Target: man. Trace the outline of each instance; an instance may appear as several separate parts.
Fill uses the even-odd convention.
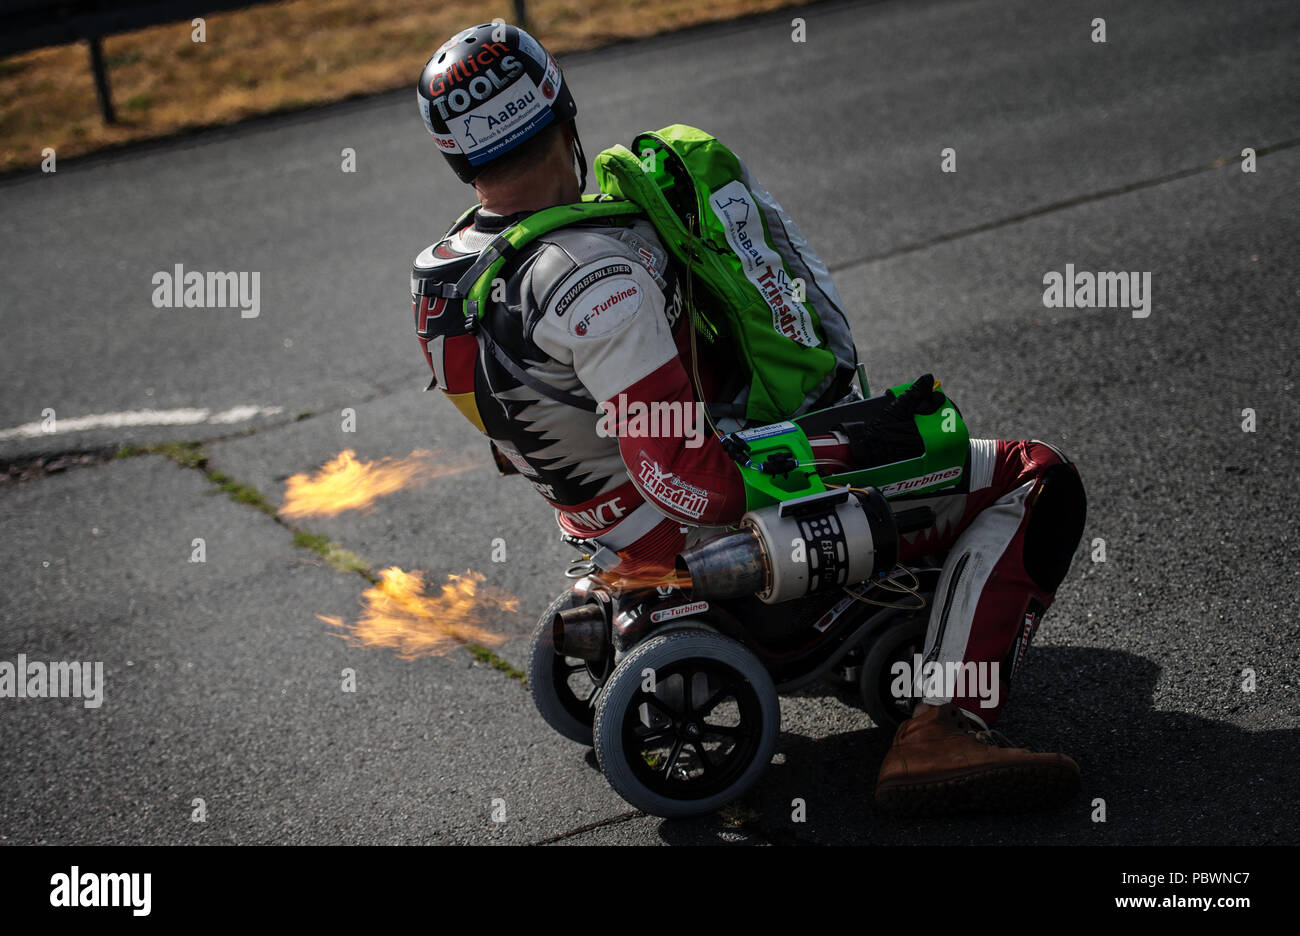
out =
[[[577,107],[558,65],[531,36],[513,26],[486,24],[463,31],[443,45],[427,63],[418,86],[420,110],[437,146],[463,182],[474,185],[480,205],[416,258],[412,284],[417,329],[437,385],[553,507],[563,532],[599,544],[608,569],[628,577],[664,573],[693,530],[738,522],[746,507],[740,471],[715,437],[633,435],[619,419],[616,436],[603,432],[599,402],[694,404],[691,374],[698,372],[702,396],[711,400],[724,372],[703,354],[695,361],[676,270],[649,222],[576,224],[543,236],[510,258],[475,333],[446,287],[463,279],[493,237],[536,210],[579,202],[587,168],[574,121]],[[932,506],[938,519],[932,528],[906,537],[900,550],[903,561],[948,549],[927,638],[927,659],[990,665],[998,672],[998,704],[984,707],[968,685],[933,688],[898,732],[878,776],[877,802],[906,811],[1016,810],[1060,803],[1078,793],[1079,770],[1070,757],[1019,750],[990,729],[1039,621],[1064,576],[1082,532],[1086,498],[1076,470],[1060,452],[1045,443],[974,440],[962,485],[907,506]],[[819,458],[831,467],[852,462],[852,445],[834,434],[814,441]]]

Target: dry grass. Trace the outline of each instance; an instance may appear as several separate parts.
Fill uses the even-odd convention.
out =
[[[38,50],[0,61],[0,172],[39,164],[43,147],[53,147],[62,158],[120,143],[407,86],[413,88],[421,67],[437,46],[461,28],[499,16],[511,20],[513,7],[509,0],[464,0],[453,5],[403,0],[290,0],[207,17],[205,43],[192,42],[189,22],[166,25],[105,38],[104,52],[119,124],[108,127],[101,121],[86,43]],[[622,38],[636,38],[809,1],[795,0],[593,0],[582,6],[562,0],[527,0],[532,32],[556,54],[597,47]]]

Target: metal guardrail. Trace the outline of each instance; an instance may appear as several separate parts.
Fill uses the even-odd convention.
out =
[[[88,42],[92,69],[104,121],[111,124],[116,122],[101,42],[105,36],[171,22],[181,22],[209,14],[258,5],[270,0],[0,0],[0,57],[45,47],[83,41]],[[525,0],[513,0],[515,23],[527,23]]]

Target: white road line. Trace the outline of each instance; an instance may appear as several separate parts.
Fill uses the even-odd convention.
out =
[[[281,413],[283,408],[243,405],[218,412],[203,408],[186,408],[166,410],[143,410],[107,413],[73,418],[55,418],[48,430],[45,421],[35,422],[0,431],[0,441],[19,438],[29,438],[95,429],[152,426],[196,425],[201,423],[228,424],[243,422],[258,416],[269,416]]]

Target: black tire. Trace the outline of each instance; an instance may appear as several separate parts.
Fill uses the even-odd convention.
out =
[[[577,658],[561,657],[555,653],[551,624],[554,615],[579,603],[569,591],[556,598],[541,616],[532,634],[528,671],[528,681],[534,704],[544,721],[562,736],[577,743],[589,746],[593,745],[594,706],[601,686],[585,662]]]
[[[874,722],[891,733],[909,716],[916,699],[911,693],[900,698],[891,690],[895,679],[891,672],[894,662],[905,661],[911,672],[915,654],[923,653],[928,622],[929,611],[899,612],[870,643],[859,677],[859,689],[865,709]]]
[[[736,641],[708,630],[682,629],[649,638],[620,662],[606,683],[596,706],[595,749],[599,764],[611,786],[632,806],[662,818],[681,818],[709,813],[744,794],[763,775],[771,760],[780,723],[779,701],[771,678],[756,657]],[[654,692],[643,691],[644,670],[655,671]]]

